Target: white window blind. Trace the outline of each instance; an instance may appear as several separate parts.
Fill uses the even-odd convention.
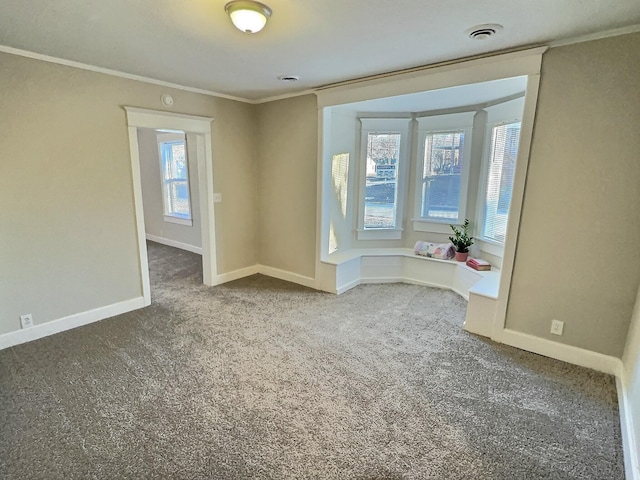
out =
[[[519,121],[511,123],[494,126],[492,130],[490,148],[489,165],[487,176],[483,223],[483,237],[503,244],[505,239],[517,157],[521,124]]]

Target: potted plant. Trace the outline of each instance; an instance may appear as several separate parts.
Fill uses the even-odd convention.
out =
[[[454,235],[449,237],[449,239],[456,249],[455,257],[456,261],[463,262],[467,260],[469,248],[473,243],[473,237],[470,236],[470,224],[468,219],[466,218],[460,229],[457,225],[449,225],[453,231]]]

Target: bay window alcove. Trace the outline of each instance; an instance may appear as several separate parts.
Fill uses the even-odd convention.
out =
[[[318,171],[319,175],[317,278],[319,288],[339,294],[360,283],[402,281],[453,289],[470,301],[469,312],[483,319],[478,329],[470,322],[469,329],[498,340],[503,329],[526,173],[538,87],[542,48],[466,62],[331,88],[318,93],[320,136]],[[427,259],[413,255],[416,241],[447,242],[451,224],[459,225],[470,219],[476,241],[471,255],[491,262],[493,269],[489,274],[476,274],[463,264],[454,261]]]

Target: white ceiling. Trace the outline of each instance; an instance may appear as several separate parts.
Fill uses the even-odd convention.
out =
[[[0,4],[0,45],[6,46],[181,85],[253,100],[286,94],[345,80],[516,47],[543,43],[640,24],[640,0],[273,0],[262,0],[273,9],[273,15],[262,32],[254,35],[244,34],[234,28],[224,11],[225,0],[3,0]],[[484,41],[471,40],[463,33],[471,27],[483,23],[501,23],[505,28],[497,37]],[[301,81],[292,84],[281,83],[276,77],[284,74],[301,75]]]

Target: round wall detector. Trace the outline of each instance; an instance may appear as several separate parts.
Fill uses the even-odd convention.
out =
[[[172,96],[168,94],[163,94],[161,98],[162,104],[167,107],[172,107],[174,103],[174,100]]]

